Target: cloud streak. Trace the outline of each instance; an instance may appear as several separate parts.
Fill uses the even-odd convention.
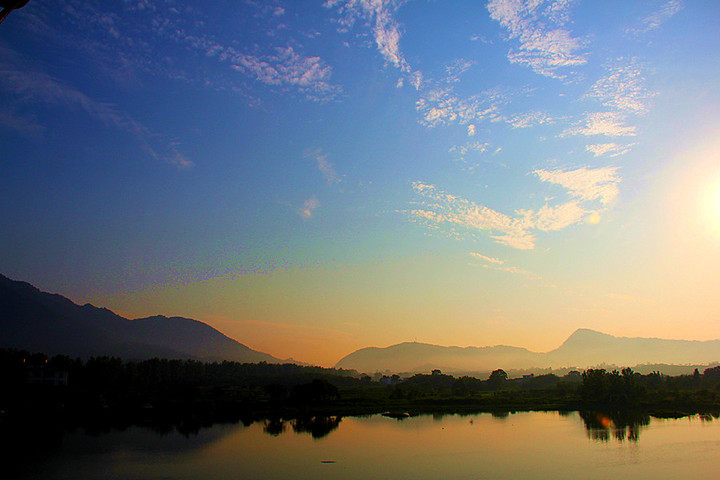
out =
[[[233,38],[224,38],[200,12],[188,5],[179,8],[170,2],[119,2],[115,5],[101,7],[85,2],[70,1],[61,9],[49,8],[41,4],[28,17],[28,25],[39,35],[50,37],[54,42],[83,50],[96,65],[122,84],[128,76],[138,82],[136,72],[162,75],[175,81],[194,82],[208,88],[248,93],[249,88],[245,78],[267,85],[299,91],[311,100],[325,100],[333,98],[342,90],[331,82],[332,68],[318,56],[305,55],[297,42],[278,40],[275,46],[261,49],[251,46],[240,47]],[[279,22],[285,11],[280,7],[266,8],[248,3],[243,4],[245,8],[259,8],[267,22]],[[131,17],[132,22],[122,20]]]
[[[587,113],[582,121],[575,125],[568,128],[560,134],[561,137],[574,135],[595,136],[599,135],[610,136],[636,136],[636,126],[625,125],[625,116],[619,112],[596,112],[594,113]]]
[[[496,89],[487,90],[481,93],[463,98],[459,97],[451,86],[439,86],[425,90],[421,97],[416,103],[416,109],[421,116],[420,123],[428,127],[433,127],[457,123],[466,124],[477,121],[501,119],[500,108],[509,102],[509,95]]]
[[[514,129],[526,128],[555,123],[556,119],[545,112],[539,111],[533,111],[514,115],[504,120]]]
[[[561,230],[578,223],[588,216],[595,217],[609,206],[619,193],[618,185],[621,180],[615,166],[595,169],[583,168],[572,170],[537,170],[532,172],[543,182],[559,185],[566,190],[569,200],[554,206],[546,204],[536,210],[519,209],[511,216],[442,191],[431,185],[416,181],[413,185],[414,192],[422,197],[421,207],[410,211],[410,218],[434,229],[441,229],[445,226],[450,228],[444,232],[462,238],[466,235],[486,234],[497,243],[521,250],[530,250],[535,248],[536,238],[534,231],[547,232]]]
[[[483,153],[487,151],[490,146],[490,144],[486,142],[479,142],[469,142],[464,145],[460,145],[451,147],[448,152],[455,156],[459,160],[464,160],[466,155],[471,152]]]
[[[521,223],[523,222],[489,208],[438,190],[435,186],[418,182],[414,182],[413,187],[416,193],[430,201],[423,204],[425,208],[412,210],[411,215],[414,219],[422,221],[429,225],[439,225],[446,224],[462,228],[470,232],[487,232],[499,243],[521,249],[532,249],[535,245],[535,239]]]
[[[470,256],[484,261],[487,262],[498,265],[503,265],[504,261],[497,258],[486,256],[482,254],[475,252],[470,252]]]
[[[418,90],[422,83],[422,73],[413,70],[401,51],[400,46],[401,33],[399,24],[394,17],[394,12],[405,2],[401,0],[327,0],[323,5],[327,8],[336,8],[343,17],[340,19],[341,31],[346,31],[354,25],[356,19],[361,18],[366,20],[371,27],[377,49],[387,62],[397,68],[406,75],[409,81]]]
[[[615,157],[623,155],[627,153],[631,150],[631,147],[635,145],[634,143],[623,145],[618,144],[614,143],[602,143],[598,144],[586,145],[586,151],[592,152],[595,157],[606,156]]]
[[[633,62],[608,66],[606,75],[594,83],[585,97],[598,100],[604,106],[617,111],[632,114],[646,114],[649,110],[648,102],[654,95],[645,88],[645,79],[639,66]]]
[[[285,85],[297,88],[305,93],[322,95],[334,93],[338,89],[329,82],[332,69],[318,57],[305,57],[300,55],[291,47],[276,47],[275,54],[261,57],[234,52],[231,56],[230,62],[233,69],[244,73],[268,85]]]
[[[594,169],[589,169],[584,167],[572,170],[537,170],[533,172],[541,181],[559,185],[567,189],[572,198],[588,201],[599,200],[603,205],[607,205],[619,195],[618,183],[622,180],[617,173],[618,167],[606,167]]]
[[[328,155],[324,153],[321,149],[306,152],[305,157],[313,161],[328,185],[333,185],[341,182],[341,178],[337,173],[332,163],[328,159]]]
[[[668,20],[680,11],[683,7],[683,2],[680,0],[669,0],[658,10],[643,18],[638,28],[628,29],[627,33],[634,36],[638,36],[642,34],[647,33],[660,27]]]

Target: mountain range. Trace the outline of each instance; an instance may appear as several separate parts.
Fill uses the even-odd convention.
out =
[[[158,316],[129,320],[106,309],[87,304],[81,306],[60,295],[43,292],[26,282],[16,281],[0,275],[0,348],[14,348],[50,354],[64,354],[74,357],[109,355],[130,359],[165,358],[195,359],[205,361],[234,361],[246,363],[300,363],[291,359],[282,360],[244,345],[202,322],[187,318]],[[561,369],[570,367],[580,369],[606,364],[629,366],[654,364],[705,365],[720,361],[720,340],[696,341],[617,337],[588,329],[579,329],[556,349],[543,353],[512,346],[465,347],[443,346],[412,342],[403,343],[382,348],[374,347],[362,348],[341,359],[334,367],[369,373],[380,372],[428,372],[434,368],[449,373],[486,373],[498,368],[506,370]]]
[[[436,368],[448,372],[487,372],[500,368],[507,370],[527,370],[552,368],[559,369],[571,367],[580,369],[607,364],[622,366],[633,366],[645,364],[675,364],[680,365],[695,364],[706,365],[720,360],[720,340],[703,341],[669,340],[653,338],[635,338],[617,337],[588,329],[577,329],[559,348],[543,353],[530,351],[524,348],[507,346],[471,347],[449,347],[413,342],[407,342],[382,348],[374,347],[360,349],[343,358],[336,364],[335,368],[353,369],[363,372],[426,372]]]
[[[219,361],[226,360],[247,363],[283,363],[287,362],[262,352],[256,351],[228,337],[205,323],[187,318],[158,316],[129,320],[104,308],[99,308],[88,304],[81,306],[60,295],[43,292],[26,282],[16,281],[0,275],[0,347],[22,349],[50,354],[64,354],[74,357],[109,355],[128,359],[169,358],[192,359],[207,361]]]

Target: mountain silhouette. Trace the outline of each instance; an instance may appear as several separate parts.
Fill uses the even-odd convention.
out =
[[[370,372],[390,370],[397,372],[425,371],[434,368],[438,368],[444,371],[483,371],[494,368],[498,365],[508,365],[502,368],[524,368],[521,366],[534,365],[537,354],[523,348],[507,346],[479,347],[449,347],[413,342],[407,342],[383,348],[371,347],[358,350],[343,358],[336,364],[334,368],[353,369],[362,372]]]
[[[558,348],[544,355],[552,366],[572,365],[587,366],[597,365],[603,363],[612,363],[618,365],[633,365],[651,363],[684,364],[695,363],[706,364],[720,360],[720,340],[700,341],[676,340],[637,337],[633,338],[625,337],[618,337],[587,329],[578,329]]]
[[[383,348],[371,347],[358,350],[346,356],[336,364],[335,368],[354,369],[361,372],[423,372],[435,368],[450,372],[487,372],[500,368],[507,370],[523,370],[553,368],[585,368],[607,364],[630,366],[645,364],[708,364],[720,360],[720,340],[702,341],[672,340],[652,338],[637,338],[617,337],[589,329],[578,329],[556,349],[545,353],[533,352],[524,348],[505,346],[477,347],[450,347],[410,342],[398,344]]]
[[[66,354],[72,357],[85,357],[103,355],[119,356],[127,359],[168,358],[194,359],[206,361],[234,361],[246,363],[280,363],[284,361],[262,352],[256,351],[228,337],[203,322],[186,318],[157,316],[133,320],[126,319],[105,308],[99,308],[88,304],[81,306],[60,295],[43,292],[26,282],[16,281],[0,275],[0,347],[22,349],[53,354]]]

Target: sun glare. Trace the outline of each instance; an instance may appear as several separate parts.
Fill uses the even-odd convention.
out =
[[[720,235],[720,180],[716,180],[708,187],[704,193],[702,201],[702,216],[701,220],[704,226],[710,231],[716,234]]]

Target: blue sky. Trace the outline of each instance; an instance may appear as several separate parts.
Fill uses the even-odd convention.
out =
[[[539,350],[554,348],[577,327],[590,327],[617,335],[704,339],[719,338],[720,230],[718,134],[720,5],[713,1],[433,1],[419,0],[55,2],[32,0],[0,24],[0,204],[0,272],[83,302],[106,306],[131,318],[160,313],[200,318],[247,345],[278,356],[330,364],[356,348],[411,340],[460,345],[515,344]]]

